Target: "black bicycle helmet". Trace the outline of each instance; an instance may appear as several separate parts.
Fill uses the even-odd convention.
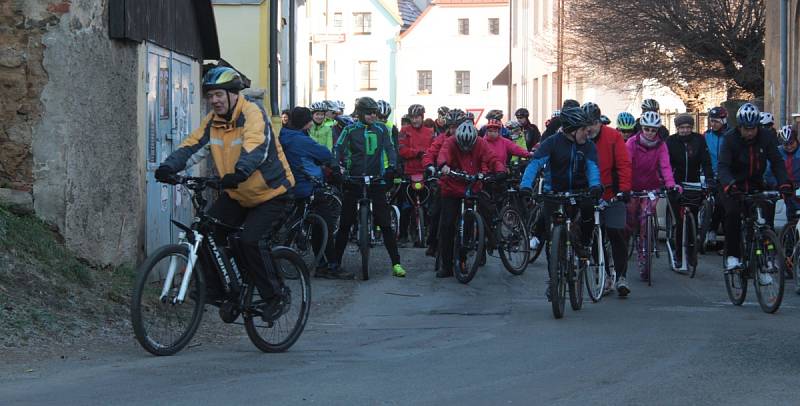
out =
[[[439,116],[446,116],[450,110],[449,108],[445,106],[440,106],[442,107],[439,107],[437,112]]]
[[[592,102],[585,102],[581,107],[582,111],[583,110],[590,122],[594,123],[595,121],[600,120],[601,115],[602,115],[601,111],[599,107],[596,103]]]
[[[375,100],[370,97],[362,97],[357,100],[355,108],[356,112],[360,115],[363,115],[375,112],[376,114],[379,109],[379,105]]]
[[[498,120],[502,120],[503,116],[503,112],[500,110],[494,109],[487,112],[486,117],[487,120],[495,119]]]
[[[420,116],[425,114],[425,107],[420,104],[412,104],[408,109],[408,115],[409,117]]]
[[[650,111],[659,112],[660,108],[659,102],[654,99],[646,99],[642,101],[641,109],[644,111]]]
[[[448,112],[445,119],[447,126],[457,126],[466,120],[466,114],[462,110],[458,109],[453,109]]]
[[[579,107],[568,107],[570,108],[562,109],[560,117],[562,128],[565,133],[571,133],[581,128],[591,125],[591,123],[583,110]]]
[[[515,117],[519,119],[520,118],[528,118],[530,114],[530,112],[525,108],[518,108],[515,113]]]
[[[572,107],[580,107],[580,103],[576,100],[572,99],[567,99],[563,101],[563,102],[561,110],[563,110]]]

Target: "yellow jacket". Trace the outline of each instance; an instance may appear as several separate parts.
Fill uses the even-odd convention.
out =
[[[226,193],[245,207],[253,207],[284,194],[294,186],[295,181],[280,143],[278,134],[273,132],[265,111],[258,105],[247,100],[240,95],[229,122],[212,112],[204,117],[199,128],[192,132],[163,163],[177,172],[200,161],[210,151],[217,171],[220,177],[237,171],[249,177],[235,189],[227,189]]]

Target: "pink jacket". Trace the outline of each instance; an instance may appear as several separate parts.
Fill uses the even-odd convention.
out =
[[[515,156],[527,158],[531,155],[528,151],[509,139],[499,136],[493,140],[493,139],[487,136],[483,138],[485,139],[489,148],[494,154],[502,166],[504,172],[510,156]]]
[[[673,176],[667,147],[664,141],[659,139],[657,144],[654,147],[648,148],[639,141],[642,136],[641,131],[627,140],[626,145],[631,159],[632,177],[632,191],[645,191],[659,189],[663,187],[670,188],[675,185]]]

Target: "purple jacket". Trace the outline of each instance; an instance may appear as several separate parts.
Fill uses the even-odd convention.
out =
[[[658,189],[665,187],[670,188],[675,185],[673,176],[667,147],[664,141],[658,139],[655,146],[648,148],[639,141],[642,136],[641,131],[627,140],[626,144],[630,157],[632,165],[632,191],[646,191]]]

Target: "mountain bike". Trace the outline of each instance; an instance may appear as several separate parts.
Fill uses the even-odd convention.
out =
[[[419,248],[425,246],[427,227],[426,221],[427,217],[426,211],[426,207],[431,196],[431,192],[427,182],[422,180],[422,175],[413,175],[415,176],[405,178],[393,194],[390,201],[395,202],[399,200],[401,192],[405,195],[406,201],[411,204],[411,213],[412,217],[410,224],[414,230],[409,230],[415,247]]]
[[[594,207],[594,226],[591,241],[589,246],[591,251],[585,279],[587,291],[592,302],[597,302],[602,299],[604,292],[607,278],[611,278],[612,284],[616,279],[616,273],[609,239],[605,237],[604,228],[601,217],[603,211],[612,204],[617,201],[617,195],[611,199],[607,200],[600,200]]]
[[[544,221],[542,205],[534,198],[526,202],[523,211],[526,215],[526,224],[529,238],[536,236],[536,234],[537,225]],[[537,247],[530,251],[528,262],[530,264],[534,263],[539,257],[545,245],[546,236],[537,236],[541,240]],[[533,188],[534,193],[534,197],[541,194],[543,189],[543,181],[541,175],[537,179]]]
[[[653,276],[652,268],[653,256],[658,257],[658,251],[657,244],[659,231],[656,210],[656,203],[658,198],[663,198],[666,196],[662,189],[650,191],[632,192],[631,197],[639,199],[646,199],[643,211],[640,216],[645,217],[645,229],[641,230],[639,226],[642,222],[637,222],[637,226],[633,235],[634,240],[632,241],[636,247],[636,252],[639,253],[644,260],[644,276],[647,280],[648,286],[652,286]],[[641,202],[636,203],[641,205]]]
[[[275,239],[284,245],[294,249],[303,259],[309,269],[316,269],[320,264],[324,256],[328,241],[329,232],[327,224],[323,218],[314,212],[312,208],[316,197],[312,194],[309,198],[295,206],[286,223],[279,232]]]
[[[697,228],[697,222],[692,209],[700,207],[705,200],[705,192],[702,188],[700,183],[690,183],[682,182],[683,193],[677,197],[679,207],[673,207],[670,198],[667,203],[666,224],[666,245],[670,263],[670,268],[677,273],[687,273],[691,279],[695,277],[698,263],[698,248],[702,245]],[[682,226],[680,230],[676,230],[677,218],[682,219]],[[676,260],[680,257],[680,263]]]
[[[745,208],[742,213],[743,220],[741,224],[742,242],[741,247],[742,257],[742,266],[736,269],[724,271],[726,289],[731,302],[735,305],[740,305],[744,302],[747,291],[747,280],[752,278],[753,284],[761,309],[767,313],[773,313],[777,311],[782,301],[785,281],[783,268],[785,264],[784,252],[779,239],[765,219],[763,212],[763,205],[773,205],[781,197],[778,192],[770,191],[733,195],[740,198]]]
[[[452,169],[446,176],[452,177],[464,181],[466,185],[465,190],[465,195],[461,200],[459,213],[456,224],[456,231],[454,241],[454,255],[455,275],[458,281],[465,284],[469,283],[474,278],[480,264],[480,260],[485,254],[485,223],[482,217],[478,212],[477,207],[478,195],[472,191],[472,187],[475,183],[484,179],[484,174],[470,175]]]
[[[205,210],[207,202],[202,193],[208,188],[219,188],[219,178],[175,177],[174,183],[182,185],[192,192],[192,200],[196,216],[190,227],[173,220],[173,224],[180,229],[178,243],[164,246],[149,255],[139,268],[132,296],[131,315],[135,337],[143,348],[154,355],[173,355],[185,347],[191,340],[200,325],[206,301],[206,277],[217,277],[225,293],[211,304],[219,308],[219,315],[225,323],[234,323],[241,315],[248,336],[255,346],[265,352],[282,352],[288,350],[296,341],[304,330],[310,310],[310,287],[308,270],[302,258],[292,249],[285,247],[271,247],[270,241],[266,241],[266,253],[281,285],[279,305],[283,307],[276,317],[262,313],[268,303],[247,277],[251,271],[239,268],[236,259],[241,257],[239,235],[241,228],[227,225],[208,215]],[[217,239],[219,233],[227,234],[227,238]]]
[[[499,182],[504,189],[501,195],[489,197],[494,201],[494,218],[492,222],[496,238],[498,252],[504,268],[513,275],[521,275],[526,270],[530,256],[530,251],[526,220],[519,208],[523,205],[523,199],[517,186],[520,183],[513,178]]]
[[[538,201],[556,204],[557,208],[551,215],[552,223],[548,247],[549,253],[548,264],[550,300],[553,314],[556,319],[562,318],[564,314],[567,290],[569,293],[571,308],[576,311],[582,309],[585,271],[586,263],[579,260],[575,247],[581,243],[580,238],[576,236],[578,229],[573,228],[573,221],[568,213],[569,206],[576,208],[579,200],[590,198],[590,194],[583,192],[573,193],[567,192],[563,193],[549,192],[537,196]]]

